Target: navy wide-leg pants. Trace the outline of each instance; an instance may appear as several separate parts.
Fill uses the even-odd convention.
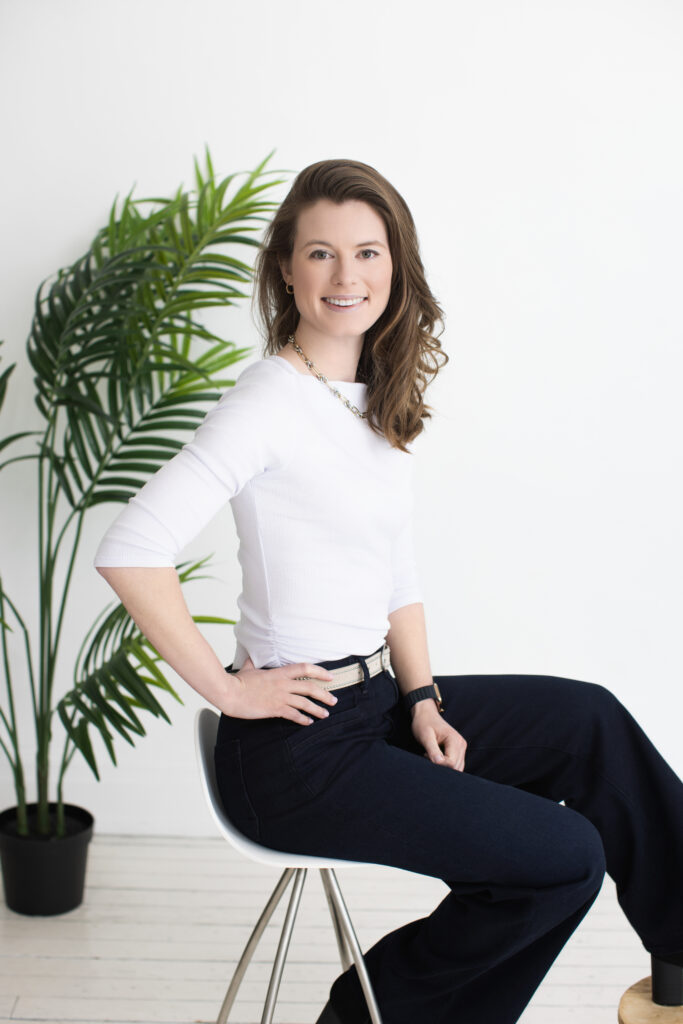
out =
[[[606,869],[615,881],[620,905],[648,951],[663,954],[683,949],[683,785],[629,713],[607,689],[593,683],[542,675],[475,675],[435,677],[444,700],[446,718],[469,742],[464,773],[430,762],[410,731],[410,713],[403,708],[397,683],[389,671],[369,679],[366,670],[364,681],[336,691],[338,702],[327,717],[304,726],[284,719],[241,720],[222,716],[215,755],[220,789],[227,813],[244,834],[274,849],[386,864],[442,879],[451,890],[432,913],[386,934],[364,955],[385,1024],[514,1024],[547,971],[597,895]],[[333,983],[331,998],[351,1019],[364,1019],[360,986],[353,966]],[[329,668],[359,660],[351,657],[322,664]]]

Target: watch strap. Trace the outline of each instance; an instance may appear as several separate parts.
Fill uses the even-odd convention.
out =
[[[432,698],[436,701],[437,707],[440,713],[444,713],[443,701],[437,684],[433,683],[428,685],[414,689],[404,696],[404,705],[408,709],[421,700]]]

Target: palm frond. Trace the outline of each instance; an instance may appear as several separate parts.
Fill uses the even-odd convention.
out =
[[[118,604],[112,608],[105,609],[92,626],[83,643],[76,662],[73,686],[58,703],[57,712],[71,742],[82,755],[98,779],[100,773],[90,730],[99,735],[112,762],[116,764],[115,741],[116,734],[131,745],[147,733],[140,712],[170,722],[170,718],[157,696],[159,691],[183,703],[166,676],[159,654],[145,637],[122,605]],[[209,555],[199,561],[184,563],[177,568],[181,584],[205,578],[203,571],[209,560]],[[232,625],[232,620],[214,616],[199,615],[193,617],[196,622]]]
[[[0,408],[1,410],[7,393],[8,383],[16,365],[13,363],[0,374]],[[23,438],[33,436],[39,432],[34,431],[21,431],[0,439],[0,451],[1,451]],[[0,464],[0,469],[11,461],[22,461],[28,458],[36,457],[32,455],[26,455],[17,457]],[[0,339],[0,346],[4,343]]]
[[[209,152],[205,173],[195,164],[197,193],[178,192],[172,199],[149,201],[126,198],[113,204],[107,226],[98,233],[88,253],[39,289],[28,349],[36,379],[38,409],[52,420],[63,409],[62,427],[53,446],[56,484],[73,507],[81,508],[104,501],[124,501],[178,449],[161,444],[149,446],[150,430],[169,441],[195,430],[209,403],[218,399],[222,388],[234,383],[223,373],[247,351],[206,328],[199,318],[202,310],[229,306],[247,296],[252,274],[250,265],[236,254],[240,247],[257,245],[254,237],[275,206],[265,193],[282,182],[266,170],[266,159],[251,173],[215,182]],[[149,454],[143,462],[134,448],[141,437]]]
[[[208,148],[204,168],[195,159],[195,188],[166,197],[135,199],[133,193],[114,199],[107,221],[83,256],[41,283],[37,291],[27,351],[34,377],[36,406],[45,424],[41,431],[22,431],[0,439],[0,453],[37,434],[31,453],[5,458],[0,467],[32,458],[37,470],[40,623],[34,680],[31,640],[24,628],[37,740],[35,763],[39,832],[49,836],[50,748],[55,709],[67,733],[57,781],[57,803],[63,808],[62,779],[77,749],[98,775],[97,735],[112,762],[120,740],[133,744],[144,732],[148,716],[167,719],[166,699],[177,698],[157,653],[121,606],[105,610],[88,634],[79,653],[72,688],[56,704],[53,683],[86,511],[102,502],[124,502],[178,450],[206,413],[206,406],[233,384],[230,367],[248,352],[205,324],[205,310],[230,307],[248,295],[252,276],[249,257],[275,205],[269,191],[284,182],[262,162],[254,171],[216,179]],[[5,743],[3,749],[14,766],[17,806],[27,807],[21,760]],[[203,561],[182,569],[181,580],[200,578]],[[0,408],[14,368],[0,372]],[[0,638],[9,639],[7,614],[0,608]],[[196,622],[231,622],[211,616],[197,616]],[[12,720],[0,709],[0,726]],[[63,834],[64,815],[58,816],[58,833]]]

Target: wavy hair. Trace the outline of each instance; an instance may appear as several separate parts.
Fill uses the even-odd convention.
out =
[[[448,359],[438,338],[443,329],[443,313],[426,283],[414,222],[408,206],[395,188],[371,166],[353,160],[318,161],[300,172],[268,228],[256,260],[254,300],[265,336],[264,354],[273,355],[286,345],[289,337],[295,333],[299,317],[293,296],[285,291],[280,263],[286,263],[292,254],[299,215],[303,209],[322,199],[340,204],[351,199],[365,202],[381,216],[386,227],[393,267],[390,295],[386,309],[365,335],[356,378],[367,385],[367,414],[369,426],[387,439],[392,446],[407,452],[407,444],[420,434],[431,413],[423,398],[426,387]]]

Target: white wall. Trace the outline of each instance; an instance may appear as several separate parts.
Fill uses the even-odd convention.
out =
[[[192,156],[209,143],[218,173],[249,168],[276,146],[274,165],[296,170],[321,157],[350,156],[376,165],[404,194],[416,217],[431,283],[448,314],[445,346],[452,360],[430,393],[435,416],[418,448],[418,532],[434,672],[443,673],[546,673],[602,682],[623,699],[679,773],[683,773],[680,637],[683,560],[681,464],[681,266],[683,150],[679,128],[683,83],[683,8],[666,0],[482,1],[369,2],[169,0],[5,0],[0,6],[0,80],[3,156],[0,337],[5,337],[4,358],[19,360],[0,434],[34,423],[32,383],[23,353],[38,282],[82,253],[117,193],[167,194],[192,175]],[[72,771],[68,797],[93,809],[100,831],[209,834],[213,830],[198,793],[191,742],[194,695],[180,682],[187,704],[173,712],[174,728],[155,723],[137,751],[120,748],[120,767],[106,769],[99,787],[80,763]],[[1,565],[13,595],[34,622],[35,576],[35,500],[31,473],[18,469],[2,473]],[[214,550],[217,580],[188,594],[193,609],[233,615],[239,586],[229,510],[191,548],[196,554]],[[89,566],[95,545],[117,509],[107,507],[91,517],[61,667],[66,688],[72,655],[93,612],[110,598],[108,588]],[[242,343],[259,344],[247,312],[225,311],[225,331]],[[230,630],[209,633],[226,664],[233,657]],[[2,765],[0,807],[12,802],[8,773]]]

